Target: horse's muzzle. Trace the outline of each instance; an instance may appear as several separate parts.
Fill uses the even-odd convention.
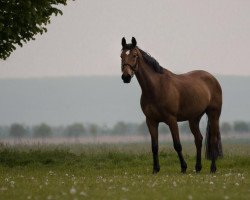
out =
[[[123,75],[121,77],[124,83],[130,83],[132,76],[130,75],[125,75],[127,76]]]

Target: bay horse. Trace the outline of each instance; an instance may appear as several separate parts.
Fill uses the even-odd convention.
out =
[[[177,75],[164,68],[150,55],[138,47],[136,39],[132,37],[131,43],[127,45],[125,38],[122,38],[121,65],[122,75],[121,77],[124,83],[129,83],[135,74],[142,91],[140,102],[143,113],[146,117],[146,121],[151,137],[151,144],[153,156],[153,174],[159,172],[160,168],[158,156],[158,126],[160,122],[164,122],[169,126],[173,140],[173,146],[178,155],[182,173],[186,172],[187,166],[182,153],[182,146],[180,142],[178,126],[177,122],[182,121],[188,121],[191,131],[194,136],[197,153],[195,169],[197,173],[202,169],[201,158],[202,141],[203,139],[199,127],[199,123],[202,116],[206,113],[208,120],[206,138],[206,158],[211,160],[210,172],[213,173],[216,171],[216,159],[223,156],[219,126],[219,120],[221,112],[222,102],[222,90],[220,85],[216,78],[206,71],[197,70],[182,74]]]

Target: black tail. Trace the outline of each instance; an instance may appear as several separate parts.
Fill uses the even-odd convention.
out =
[[[212,148],[212,145],[210,143],[211,132],[210,121],[208,117],[208,119],[206,133],[206,150],[205,155],[206,159],[211,160],[213,156],[216,160],[219,157],[223,158],[223,153],[221,140],[221,136],[220,131],[218,132],[217,137],[217,143],[215,147],[216,148]]]

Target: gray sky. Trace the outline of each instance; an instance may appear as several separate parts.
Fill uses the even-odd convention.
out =
[[[77,0],[63,8],[64,15],[53,18],[46,34],[37,36],[37,39],[16,50],[7,61],[0,61],[0,77],[33,77],[56,76],[89,75],[120,75],[120,59],[121,39],[124,35],[130,42],[131,36],[135,36],[139,46],[157,59],[162,66],[176,73],[185,72],[195,69],[203,69],[215,74],[227,74],[250,75],[250,0],[208,0],[204,1],[196,0],[157,0],[153,1],[147,0],[122,1],[118,0],[93,0],[89,1],[83,0]]]

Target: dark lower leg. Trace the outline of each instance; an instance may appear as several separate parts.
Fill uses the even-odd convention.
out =
[[[182,152],[182,148],[181,144],[177,142],[178,143],[174,143],[174,147],[178,155],[180,161],[181,167],[181,172],[184,173],[186,172],[187,166],[187,165],[184,159]]]
[[[160,168],[158,156],[158,123],[157,123],[153,121],[151,121],[147,119],[146,122],[147,122],[147,126],[148,126],[151,137],[151,144],[153,156],[153,174],[155,174],[160,171]]]
[[[196,157],[196,163],[195,168],[196,172],[200,172],[202,168],[201,159],[202,142],[203,138],[201,134],[199,129],[199,125],[200,117],[194,120],[190,120],[189,123],[190,129],[194,136],[195,140],[195,144],[197,152]]]
[[[196,149],[197,149],[196,162],[195,168],[196,172],[200,172],[202,168],[201,160],[201,156],[202,142],[202,138],[200,139],[195,139]]]
[[[156,143],[154,139],[150,140],[152,141],[152,145],[153,161],[153,172],[154,174],[160,171],[159,161],[158,156],[158,142]]]
[[[180,161],[181,167],[181,172],[184,173],[186,172],[187,166],[187,165],[183,157],[182,152],[182,148],[179,137],[179,133],[178,126],[176,118],[171,118],[173,119],[169,119],[168,124],[171,131],[172,139],[173,137],[174,148],[176,151],[178,155]]]
[[[214,141],[212,148],[213,149],[211,155],[211,162],[210,171],[211,173],[215,173],[217,168],[216,167],[216,160],[218,156],[217,155],[217,151],[215,150],[217,146],[216,147],[216,142]]]

